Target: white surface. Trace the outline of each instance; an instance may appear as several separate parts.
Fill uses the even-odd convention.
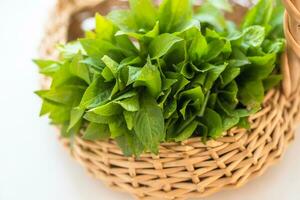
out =
[[[120,200],[133,200],[129,195],[112,192],[101,183],[86,175],[85,171],[74,161],[70,158],[57,141],[54,131],[48,124],[47,119],[38,117],[40,101],[32,92],[38,88],[38,76],[36,67],[32,64],[31,59],[36,57],[36,50],[41,37],[44,24],[49,9],[53,4],[53,0],[0,0],[0,102],[0,121],[1,125],[0,150],[0,200]],[[249,183],[241,189],[222,192],[205,199],[209,200],[300,200],[300,136],[288,150],[282,162],[268,170],[265,175]]]

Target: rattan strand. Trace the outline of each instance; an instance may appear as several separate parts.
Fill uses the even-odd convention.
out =
[[[124,157],[114,141],[98,141],[92,142],[83,140],[77,136],[70,147],[69,139],[59,138],[62,143],[75,159],[85,167],[90,174],[106,183],[113,188],[131,193],[139,199],[148,200],[181,200],[206,196],[225,188],[233,188],[240,187],[253,178],[262,174],[271,165],[277,162],[282,156],[288,144],[294,137],[295,124],[300,118],[300,89],[298,85],[299,77],[299,54],[300,50],[299,39],[299,27],[300,15],[297,9],[299,5],[289,0],[284,0],[287,10],[285,17],[285,32],[288,43],[288,51],[283,57],[282,70],[284,77],[282,88],[272,90],[266,95],[262,111],[250,117],[251,125],[251,131],[235,128],[227,132],[224,137],[214,141],[210,141],[206,144],[201,143],[199,138],[193,138],[181,143],[169,143],[161,144],[159,155],[143,154],[139,159]],[[41,47],[41,55],[46,58],[57,58],[56,44],[67,42],[68,27],[72,14],[86,7],[92,7],[98,4],[100,0],[60,0],[51,16],[46,30],[46,34]],[[44,79],[42,87],[48,87],[49,81]]]

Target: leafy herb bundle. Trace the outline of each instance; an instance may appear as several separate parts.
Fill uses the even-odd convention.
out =
[[[282,21],[283,7],[272,0],[262,0],[248,12],[241,26],[237,26],[232,22],[225,19],[224,12],[232,9],[226,0],[207,0],[197,11],[193,11],[193,5],[190,0],[164,0],[158,8],[149,0],[130,0],[130,10],[114,10],[106,17],[96,14],[96,29],[86,33],[86,37],[60,47],[61,55],[59,61],[35,60],[41,73],[52,78],[51,89],[36,92],[43,100],[41,115],[49,114],[52,123],[62,126],[62,136],[71,137],[81,132],[83,138],[88,140],[115,139],[123,151],[125,155],[139,155],[146,150],[158,154],[159,143],[166,141],[182,141],[194,136],[200,136],[205,140],[221,137],[223,132],[235,126],[247,127],[247,117],[259,110],[266,91],[276,85],[282,78],[277,74],[278,58],[284,48],[285,42],[282,35]]]

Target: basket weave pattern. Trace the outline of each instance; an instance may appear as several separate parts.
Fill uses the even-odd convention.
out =
[[[297,8],[300,8],[300,1],[284,0],[287,10],[285,17],[285,33],[288,44],[287,52],[283,55],[282,70],[284,77],[281,88],[269,91],[265,98],[262,111],[250,117],[251,125],[251,131],[235,128],[227,132],[224,137],[214,141],[210,141],[206,144],[201,143],[199,138],[193,138],[181,143],[161,143],[159,155],[143,154],[139,159],[132,157],[125,157],[114,141],[97,141],[93,142],[82,140],[79,136],[73,141],[71,149],[69,139],[61,138],[59,139],[70,152],[72,156],[84,166],[95,177],[102,180],[113,188],[128,192],[140,199],[146,200],[150,199],[177,200],[206,196],[225,188],[232,188],[241,186],[254,177],[261,175],[270,165],[276,163],[281,157],[288,144],[294,137],[295,124],[300,118],[300,89],[299,85],[300,63],[300,13]],[[57,55],[54,44],[67,42],[69,26],[72,15],[78,11],[98,5],[101,1],[97,0],[60,0],[51,16],[51,20],[46,30],[46,36],[42,43],[41,51],[42,57],[56,59]],[[47,87],[47,81],[44,81],[44,87]],[[109,0],[112,4],[116,1]]]

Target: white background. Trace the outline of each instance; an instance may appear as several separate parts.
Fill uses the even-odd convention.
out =
[[[50,8],[55,0],[0,0],[0,200],[120,200],[128,200],[133,199],[129,195],[113,192],[108,189],[100,182],[89,177],[81,167],[71,159],[57,141],[54,131],[48,124],[47,119],[38,117],[40,101],[32,92],[38,89],[38,79],[37,68],[32,64],[31,59],[36,57],[37,48],[43,32],[43,28]],[[241,189],[222,192],[205,199],[212,200],[300,200],[300,137],[298,137],[288,150],[281,163],[269,169],[266,174],[248,184]]]

